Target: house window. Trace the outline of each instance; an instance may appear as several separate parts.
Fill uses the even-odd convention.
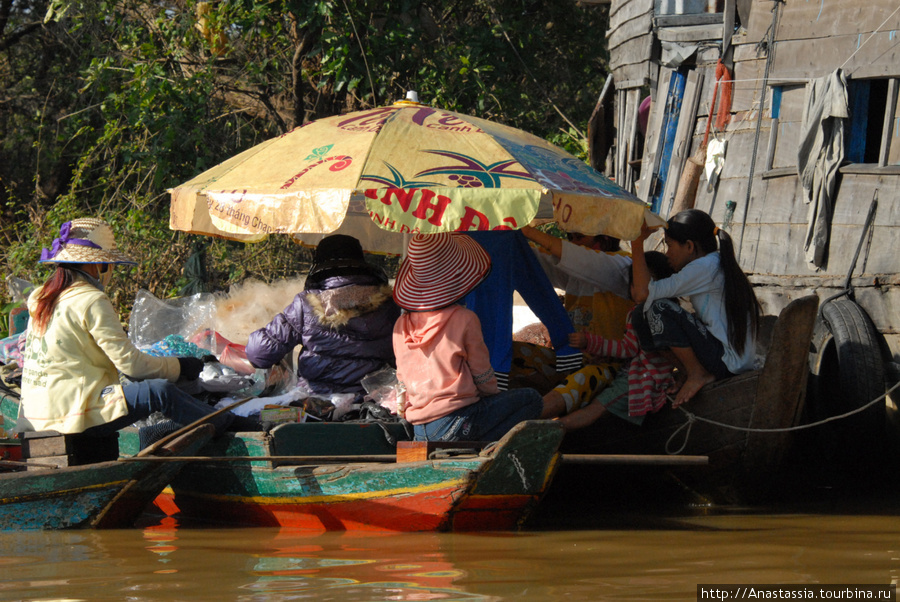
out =
[[[882,79],[848,80],[848,99],[850,111],[850,118],[846,134],[845,159],[851,163],[861,164],[896,165],[900,160],[900,142],[895,141],[897,109],[897,79],[880,78]]]
[[[798,165],[798,141],[800,137],[801,125],[806,92],[805,85],[799,84],[777,85],[772,87],[770,133],[770,137],[766,163],[767,170],[795,167]]]
[[[898,89],[900,82],[897,78],[848,80],[848,99],[850,116],[845,129],[845,162],[853,164],[866,164],[874,166],[900,165],[900,102],[898,98]],[[805,85],[773,85],[771,89],[771,132],[766,163],[766,169],[776,171],[798,166],[798,141],[801,135],[803,111],[806,101],[807,90]]]

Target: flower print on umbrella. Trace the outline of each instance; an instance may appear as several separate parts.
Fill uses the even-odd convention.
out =
[[[450,151],[426,150],[422,152],[446,157],[458,160],[463,166],[442,166],[423,170],[415,176],[449,174],[448,179],[457,182],[460,187],[471,188],[498,188],[502,187],[501,178],[508,178],[525,180],[532,179],[527,171],[506,171],[510,166],[518,165],[518,162],[509,160],[500,161],[489,165],[463,154]]]
[[[360,178],[361,181],[367,181],[382,184],[392,188],[414,188],[439,186],[440,184],[435,182],[407,180],[404,177],[395,167],[385,161],[384,164],[392,174],[391,178],[383,176],[371,175],[362,175]]]

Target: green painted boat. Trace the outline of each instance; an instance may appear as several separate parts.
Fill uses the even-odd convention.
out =
[[[2,467],[14,471],[0,473],[0,531],[11,531],[41,529],[104,528],[130,528],[185,463],[174,461],[180,455],[195,453],[212,438],[214,430],[211,425],[201,425],[161,445],[152,455],[128,457],[103,462],[58,468],[49,463],[33,462],[29,470],[23,470],[25,462],[3,460]],[[1,397],[0,403],[5,429],[14,424],[18,403],[12,397]],[[165,457],[168,461],[158,462],[159,457]]]
[[[204,458],[193,458],[157,500],[157,506],[172,516],[246,526],[278,526],[314,531],[446,531],[509,530],[521,526],[546,493],[560,461],[559,448],[565,430],[555,421],[527,421],[516,426],[500,441],[482,448],[456,442],[457,449],[401,440],[405,437],[401,424],[345,423],[296,423],[280,425],[267,433],[240,433],[219,438],[200,451]]]

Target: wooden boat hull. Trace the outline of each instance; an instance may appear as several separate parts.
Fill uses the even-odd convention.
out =
[[[647,417],[640,427],[606,414],[589,430],[570,433],[562,447],[563,451],[602,454],[679,454],[708,456],[709,464],[701,470],[690,468],[677,471],[682,480],[723,501],[734,502],[757,502],[766,498],[773,474],[779,469],[791,443],[791,434],[782,430],[799,424],[803,410],[808,374],[806,359],[818,305],[817,297],[809,296],[792,301],[781,313],[773,327],[766,360],[762,369],[709,384],[679,410],[668,407]]]
[[[41,529],[102,528],[122,528],[131,526],[184,464],[176,462],[156,463],[152,456],[143,461],[110,461],[71,467],[0,474],[0,531],[11,531]],[[175,440],[165,447],[166,453],[174,455],[194,453],[211,439],[213,431],[212,426],[204,426]]]
[[[352,462],[296,466],[273,466],[269,461],[195,462],[182,471],[156,502],[162,510],[180,517],[243,525],[287,527],[315,531],[437,531],[508,530],[520,526],[543,497],[557,467],[563,431],[559,424],[547,421],[530,421],[517,426],[489,452],[462,457],[403,463]],[[269,437],[260,433],[237,433],[229,442],[210,445],[204,451],[211,455],[241,453],[283,455],[288,448],[294,456],[318,454],[339,448],[346,456],[348,444],[357,452],[378,453],[391,449],[378,426],[369,424],[321,423],[288,425],[275,429]]]
[[[140,464],[128,464],[111,461],[92,465],[35,472],[22,472],[0,475],[0,530],[61,529],[88,527],[91,522],[143,468]]]

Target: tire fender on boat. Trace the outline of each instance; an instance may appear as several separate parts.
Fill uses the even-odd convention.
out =
[[[810,351],[810,387],[813,421],[845,413],[865,405],[885,392],[884,365],[879,345],[878,334],[870,318],[862,308],[850,299],[843,298],[824,303],[814,329]],[[885,405],[883,401],[852,420],[854,433],[864,436],[878,436],[884,431]]]

